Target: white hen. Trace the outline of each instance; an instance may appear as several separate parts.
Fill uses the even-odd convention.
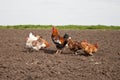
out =
[[[33,35],[34,34],[30,32],[29,34],[29,38],[28,36],[26,43],[26,48],[31,49],[38,51],[39,51],[39,49],[47,47],[49,47],[49,43],[43,39],[41,38],[39,37],[41,36],[37,36]]]
[[[26,42],[26,48],[32,48],[33,46],[32,47],[32,42],[38,40],[38,37],[34,36],[32,32],[30,32]]]

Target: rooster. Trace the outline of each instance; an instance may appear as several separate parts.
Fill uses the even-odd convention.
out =
[[[81,46],[84,52],[90,55],[93,55],[93,53],[97,52],[98,48],[98,44],[97,43],[95,44],[91,44],[86,41],[81,41]]]
[[[56,46],[57,49],[56,54],[58,53],[62,53],[62,50],[66,45],[68,41],[66,40],[70,37],[69,36],[68,34],[64,34],[64,36],[62,38],[60,35],[57,29],[57,27],[56,29],[53,25],[52,29],[52,33],[51,38],[53,42]]]
[[[71,37],[69,37],[68,42],[67,44],[69,49],[75,53],[73,54],[78,54],[77,51],[80,50],[81,50],[81,46],[80,42],[76,41],[71,39]]]
[[[50,44],[48,42],[38,35],[34,36],[36,35],[32,35],[34,34],[30,32],[29,34],[29,38],[28,36],[26,42],[26,47],[30,52],[32,49],[38,51],[42,48],[45,48],[50,46]]]

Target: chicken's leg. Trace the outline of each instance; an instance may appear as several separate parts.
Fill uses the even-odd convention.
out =
[[[62,53],[62,50],[57,49],[56,54],[58,54]]]

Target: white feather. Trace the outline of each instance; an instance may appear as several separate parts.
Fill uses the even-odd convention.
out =
[[[41,48],[45,48],[46,46],[44,42],[40,42],[38,41],[36,45],[34,47],[32,43],[33,41],[37,41],[38,39],[38,37],[34,36],[30,31],[29,36],[26,42],[26,48],[31,48],[37,51],[41,49]]]
[[[38,38],[36,36],[35,37],[31,31],[29,34],[29,39],[32,40],[37,40]]]

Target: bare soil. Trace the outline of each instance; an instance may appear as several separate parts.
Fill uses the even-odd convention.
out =
[[[77,55],[73,54],[69,49],[65,48],[62,54],[54,54],[56,50],[55,46],[52,41],[51,38],[51,30],[47,30],[25,29],[0,29],[0,80],[120,80],[120,31],[118,30],[60,30],[61,35],[67,33],[75,40],[81,41],[87,39],[90,43],[94,43],[98,42],[98,52],[96,53],[92,56],[88,56],[82,55],[85,53],[81,51],[80,50],[79,55]],[[25,46],[25,40],[29,33],[29,32],[33,32],[35,34],[39,34],[50,43],[51,43],[51,47],[41,50],[37,52],[35,51],[30,53],[26,53]]]

